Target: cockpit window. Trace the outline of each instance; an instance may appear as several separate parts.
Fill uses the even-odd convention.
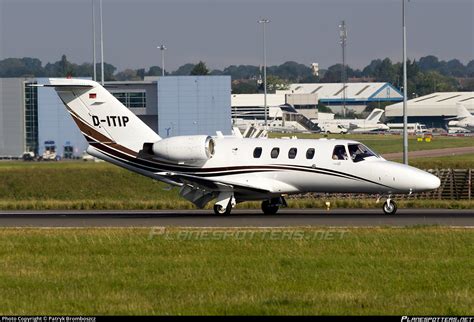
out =
[[[349,144],[348,147],[349,153],[353,162],[359,162],[364,160],[368,157],[378,157],[378,155],[369,149],[369,148],[362,144]]]
[[[333,151],[332,159],[335,160],[346,160],[348,159],[345,147],[344,145],[336,145]]]

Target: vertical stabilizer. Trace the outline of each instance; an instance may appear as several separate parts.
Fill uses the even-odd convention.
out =
[[[142,147],[144,142],[156,142],[161,138],[133,113],[104,88],[96,82],[88,80],[70,79],[49,79],[50,83],[42,86],[50,87],[54,87],[63,102],[78,126],[89,142],[97,142],[112,145],[119,145],[137,153]]]

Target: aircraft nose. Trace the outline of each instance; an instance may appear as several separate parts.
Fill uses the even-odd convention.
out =
[[[426,191],[433,190],[437,189],[440,185],[440,179],[436,176],[426,172],[422,173],[424,174],[419,174],[418,181],[416,185],[416,190],[421,191]]]

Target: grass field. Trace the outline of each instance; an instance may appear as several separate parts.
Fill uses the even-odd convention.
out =
[[[240,230],[238,234],[231,230],[192,232],[174,228],[170,233],[150,235],[150,229],[0,229],[0,315],[13,315],[188,314],[297,314],[340,314],[443,315],[472,315],[474,311],[474,263],[472,256],[474,249],[474,233],[468,229],[454,229],[434,227],[415,227],[404,229],[383,228],[369,229],[344,229],[302,228],[261,231]]]
[[[191,203],[178,196],[178,189],[166,190],[166,185],[106,163],[64,162],[0,162],[0,209],[8,210],[19,209],[177,209],[190,209],[195,208]],[[330,201],[333,208],[368,208],[379,207],[373,199],[336,199],[328,197],[330,199],[289,199],[289,206],[296,208],[325,208],[324,202]],[[465,156],[412,159],[412,164],[418,164],[422,168],[445,168],[447,164],[454,168],[464,168],[469,164],[474,169],[474,155],[463,155]],[[468,201],[430,200],[399,200],[398,207],[449,208],[465,209],[474,208],[474,200]],[[239,204],[237,208],[260,208],[260,204],[255,202]]]

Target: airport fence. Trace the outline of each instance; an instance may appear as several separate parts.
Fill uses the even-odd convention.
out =
[[[424,170],[440,178],[441,183],[439,188],[433,191],[420,193],[415,193],[411,195],[397,195],[397,199],[408,199],[453,200],[474,200],[474,182],[473,177],[474,173],[474,169],[431,169],[427,170]],[[346,198],[354,198],[363,199],[367,198],[367,194],[332,194],[310,193],[308,194],[300,195],[296,195],[293,197],[306,197],[325,198],[329,197]]]

